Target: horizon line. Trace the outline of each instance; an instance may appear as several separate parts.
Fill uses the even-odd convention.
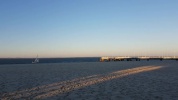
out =
[[[172,55],[168,56],[158,56],[154,55],[156,56],[150,55],[152,56],[87,56],[79,57],[81,56],[75,57],[37,57],[39,58],[95,58],[108,57],[178,57],[178,56],[170,56]],[[37,58],[35,57],[0,57],[0,59],[32,59]]]

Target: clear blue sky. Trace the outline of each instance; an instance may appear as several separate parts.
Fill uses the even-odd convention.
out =
[[[178,0],[0,0],[0,58],[5,57],[35,57],[37,54],[41,57],[82,57],[105,56],[116,56],[151,55],[178,55]]]

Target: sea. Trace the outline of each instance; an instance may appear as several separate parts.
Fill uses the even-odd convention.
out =
[[[76,58],[39,58],[39,64],[42,63],[66,63],[81,62],[99,62],[100,58],[101,57],[78,57]],[[36,59],[32,58],[0,58],[0,65],[7,64],[31,64],[32,62],[33,61]]]

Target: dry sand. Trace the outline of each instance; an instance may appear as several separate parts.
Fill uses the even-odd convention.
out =
[[[73,63],[67,63],[45,64],[32,64],[0,65],[0,99],[5,100],[14,99],[12,100],[27,99],[35,99],[68,100],[178,100],[178,61],[133,61],[129,62],[123,61],[125,62],[107,62]]]

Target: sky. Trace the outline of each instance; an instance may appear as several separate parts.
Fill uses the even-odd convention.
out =
[[[36,57],[37,53],[39,57],[89,57],[112,56],[178,56],[178,0],[0,0],[0,58],[14,58],[18,57],[27,58]]]

